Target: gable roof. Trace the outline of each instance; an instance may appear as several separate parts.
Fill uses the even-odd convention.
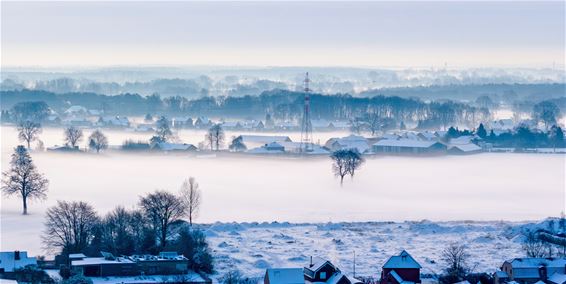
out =
[[[436,144],[439,144],[439,142],[433,141],[423,141],[403,138],[401,139],[385,139],[381,140],[374,144],[372,145],[377,146],[389,146],[400,147],[421,148],[428,148]]]
[[[330,261],[317,257],[313,259],[312,265],[309,265],[305,266],[305,269],[309,270],[316,273],[319,270],[327,264],[329,264],[333,269],[337,270],[335,266],[330,262]]]
[[[305,284],[304,278],[303,269],[299,268],[272,268],[266,270],[266,277],[268,277],[270,284]]]
[[[398,256],[394,256],[390,257],[388,261],[383,265],[383,268],[395,269],[396,268],[414,268],[418,269],[422,268],[420,264],[407,252],[404,249]]]

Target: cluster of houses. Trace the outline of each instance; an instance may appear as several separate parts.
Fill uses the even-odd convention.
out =
[[[101,252],[101,257],[88,257],[83,254],[70,254],[63,264],[68,267],[72,275],[82,275],[94,280],[111,278],[115,283],[162,283],[165,276],[171,276],[172,282],[182,276],[184,280],[177,283],[209,284],[213,281],[205,275],[195,273],[189,269],[189,260],[185,257],[174,252],[162,252],[158,255],[144,255],[122,256],[117,257],[107,252]],[[421,265],[407,251],[403,250],[397,255],[391,256],[382,266],[381,272],[376,278],[369,276],[362,280],[346,273],[330,261],[325,259],[311,257],[309,262],[303,267],[266,268],[263,279],[264,284],[358,284],[365,283],[388,284],[417,284],[425,282],[435,282],[434,278],[421,279]],[[499,269],[484,279],[491,284],[566,284],[566,257],[559,258],[516,258],[505,261]],[[29,266],[38,267],[38,261],[33,257],[29,257],[26,252],[14,251],[16,252],[0,252],[0,278],[8,278],[19,269]],[[52,270],[49,274],[55,276],[59,270]],[[466,279],[459,284],[471,284]]]
[[[105,111],[98,109],[88,109],[79,105],[72,105],[60,114],[52,110],[46,121],[47,125],[59,125],[81,127],[100,127],[132,129],[139,132],[154,131],[155,125],[155,121],[150,119],[140,123],[135,123],[124,116],[114,115],[105,115]],[[215,122],[204,116],[193,118],[189,116],[176,116],[169,119],[171,128],[184,128],[207,129],[215,123],[221,123],[224,129],[238,131],[293,131],[300,130],[300,126],[297,122],[289,121],[282,121],[276,122],[268,117],[264,120],[253,120],[255,119],[226,121],[222,120]],[[322,119],[312,120],[312,126],[314,130],[320,131],[343,130],[349,129],[350,125],[348,121],[330,121]]]
[[[445,141],[443,132],[425,132],[421,133],[405,131],[373,138],[368,138],[356,135],[351,135],[344,137],[331,138],[323,145],[311,144],[308,154],[328,154],[337,150],[350,149],[354,149],[363,154],[406,154],[410,155],[445,154],[472,154],[481,152],[485,150],[479,137],[475,136],[463,136]],[[269,154],[300,153],[302,144],[299,142],[294,142],[287,136],[247,135],[241,135],[235,138],[239,145],[246,146],[232,151],[240,151],[253,154]]]
[[[359,284],[364,283],[353,275],[348,275],[343,272],[328,260],[317,258],[313,261],[311,257],[310,263],[302,268],[270,268],[266,270],[264,278],[264,284],[311,284],[315,283],[338,284]],[[414,284],[421,283],[420,272],[421,266],[408,252],[403,251],[398,255],[390,257],[386,263],[382,266],[382,272],[379,280],[379,284]]]

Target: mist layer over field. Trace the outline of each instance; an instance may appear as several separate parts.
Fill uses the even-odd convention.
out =
[[[176,192],[184,179],[194,176],[201,185],[203,202],[198,222],[209,223],[218,221],[227,222],[280,221],[307,222],[435,220],[535,220],[558,215],[565,207],[565,156],[550,154],[482,154],[469,156],[415,157],[376,156],[368,158],[353,180],[346,179],[342,188],[331,172],[331,163],[328,157],[302,159],[296,158],[217,155],[217,157],[187,155],[122,153],[111,151],[98,155],[88,153],[60,154],[45,152],[33,152],[32,156],[38,168],[51,181],[47,201],[30,203],[30,216],[21,216],[21,199],[2,197],[1,250],[25,249],[34,254],[41,254],[40,241],[44,210],[59,200],[81,200],[89,202],[103,214],[119,204],[128,208],[136,206],[139,196],[157,189],[163,189]],[[18,143],[16,129],[2,126],[2,171],[8,166],[11,152]],[[125,138],[146,139],[152,134],[106,131],[111,145],[119,145]],[[48,147],[62,142],[62,129],[48,129],[40,137]],[[179,134],[182,140],[193,143],[203,140],[203,132],[186,131]],[[337,133],[315,134],[323,142]],[[228,139],[234,133],[226,133]]]

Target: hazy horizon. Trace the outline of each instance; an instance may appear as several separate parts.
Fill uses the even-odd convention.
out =
[[[558,2],[353,2],[123,2],[2,2],[2,67],[59,67],[63,66],[98,67],[168,66],[302,67],[307,66],[336,67],[456,67],[460,68],[497,67],[564,68],[565,3]]]

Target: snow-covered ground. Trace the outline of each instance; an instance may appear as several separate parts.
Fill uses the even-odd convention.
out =
[[[128,208],[136,207],[140,196],[157,189],[177,192],[184,179],[194,176],[201,187],[203,201],[197,223],[285,221],[299,223],[387,221],[399,222],[426,219],[435,221],[482,220],[505,220],[509,221],[536,220],[558,215],[565,207],[565,155],[545,154],[487,153],[469,156],[415,157],[369,157],[353,180],[347,179],[342,187],[331,172],[331,160],[326,157],[309,159],[252,157],[246,158],[220,156],[201,159],[187,155],[144,155],[110,152],[99,155],[85,153],[64,154],[32,152],[32,157],[38,168],[50,181],[48,200],[31,202],[28,216],[21,216],[21,200],[2,196],[0,204],[0,250],[26,250],[32,255],[51,255],[43,249],[41,242],[45,210],[60,200],[81,200],[90,203],[103,215],[119,205]],[[312,254],[334,258],[347,270],[355,249],[360,273],[375,271],[388,256],[405,247],[425,264],[427,257],[437,262],[440,248],[453,239],[475,240],[474,259],[484,267],[497,267],[503,259],[517,255],[520,247],[517,243],[499,237],[506,223],[435,223],[424,228],[439,226],[443,229],[433,234],[425,230],[415,231],[412,223],[387,224],[375,223],[358,223],[337,225],[337,230],[325,230],[326,226],[314,225],[270,226],[256,229],[254,225],[242,225],[244,229],[221,229],[217,226],[208,232],[221,268],[229,263],[241,263],[244,271],[257,273],[262,266],[299,264]],[[17,144],[17,134],[13,128],[1,127],[2,171],[9,163],[10,155]],[[45,129],[41,137],[48,146],[62,141],[62,130]],[[131,133],[108,132],[111,143],[119,143]],[[430,272],[439,268],[436,264],[426,264]],[[286,246],[272,246],[273,242],[290,243]],[[189,137],[195,140],[203,139],[201,135]],[[467,230],[449,229],[456,225]]]
[[[368,277],[378,277],[381,267],[390,256],[398,254],[403,249],[407,250],[423,267],[420,273],[427,274],[441,273],[445,266],[440,257],[442,250],[453,241],[466,245],[470,255],[469,264],[475,272],[492,272],[498,269],[505,260],[517,257],[525,257],[521,247],[522,236],[519,232],[526,226],[524,222],[475,222],[471,221],[445,222],[417,221],[419,222],[376,222],[296,224],[282,223],[217,223],[207,226],[206,233],[215,258],[215,265],[219,275],[232,269],[238,269],[249,277],[261,277],[268,267],[301,267],[309,262],[310,257],[322,257],[330,260],[346,273],[352,273],[354,264],[354,252],[356,261],[356,275]]]

